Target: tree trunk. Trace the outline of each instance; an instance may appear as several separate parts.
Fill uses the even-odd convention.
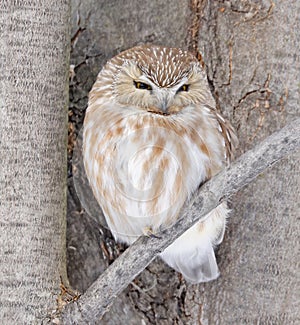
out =
[[[299,30],[300,3],[281,1],[207,1],[203,0],[179,1],[116,1],[112,2],[91,0],[87,1],[72,0],[72,49],[71,60],[74,68],[70,92],[69,157],[71,158],[73,142],[81,127],[87,102],[87,94],[103,64],[116,53],[140,43],[148,42],[169,46],[174,46],[200,50],[206,65],[209,79],[219,110],[231,120],[237,129],[240,141],[239,154],[251,148],[261,140],[299,115],[299,79],[300,63],[299,59],[300,41]],[[199,285],[189,285],[176,273],[158,259],[149,266],[116,301],[100,324],[245,324],[295,324],[299,322],[299,282],[295,279],[300,267],[295,257],[299,249],[296,219],[299,214],[299,153],[288,157],[231,199],[232,211],[224,241],[218,250],[218,258],[221,275],[216,281]],[[122,249],[113,242],[106,230],[83,211],[71,181],[69,185],[68,255],[69,259],[68,271],[71,283],[74,287],[84,291]]]
[[[233,214],[229,222],[225,242],[220,246],[219,253],[221,276],[217,281],[187,291],[186,299],[192,323],[199,317],[203,324],[298,324],[300,316],[299,301],[300,284],[296,279],[299,274],[299,264],[295,257],[299,251],[299,224],[297,220],[299,213],[299,196],[300,174],[299,153],[286,158],[251,184],[232,199]],[[232,120],[238,131],[240,142],[240,152],[246,151],[274,131],[299,116],[299,79],[300,63],[299,56],[300,44],[299,23],[300,3],[296,1],[289,2],[285,1],[231,1],[225,5],[221,2],[211,1],[205,12],[214,23],[203,26],[203,36],[200,40],[200,47],[203,52],[218,103],[222,111]],[[198,311],[194,317],[193,310]],[[195,307],[195,303],[202,307]]]
[[[66,180],[67,116],[67,85],[69,69],[69,5],[67,1],[56,1],[55,6],[52,1],[5,1],[0,2],[0,46],[1,50],[0,103],[0,153],[1,161],[0,184],[0,272],[1,276],[0,287],[0,318],[2,324],[38,324],[45,323],[53,317],[52,312],[57,309],[56,300],[60,290],[61,278],[65,279],[65,266],[66,262],[65,249]]]

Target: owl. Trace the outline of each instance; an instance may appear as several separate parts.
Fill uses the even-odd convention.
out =
[[[236,141],[236,137],[233,128],[216,110],[215,102],[210,91],[205,72],[196,58],[190,53],[181,49],[142,44],[119,54],[107,62],[98,75],[97,79],[90,92],[88,106],[84,122],[83,145],[83,158],[87,176],[95,197],[103,210],[107,223],[115,239],[120,242],[130,245],[141,235],[158,234],[161,230],[174,224],[184,203],[201,184],[220,171],[232,158]],[[219,273],[213,248],[223,240],[228,209],[226,203],[222,203],[205,217],[204,221],[198,222],[161,253],[161,258],[170,266],[182,274],[191,283],[205,282],[217,278]]]

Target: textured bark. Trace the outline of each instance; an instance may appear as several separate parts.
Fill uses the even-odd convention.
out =
[[[294,259],[299,249],[299,224],[297,220],[299,213],[300,174],[299,153],[286,158],[273,168],[269,170],[232,199],[233,216],[229,221],[226,237],[219,250],[221,278],[214,282],[189,291],[186,297],[187,311],[191,314],[190,323],[194,323],[199,316],[203,324],[298,324],[300,316],[299,299],[300,286],[296,276],[299,272],[299,263]],[[244,152],[271,133],[299,116],[299,76],[300,62],[298,53],[300,49],[299,19],[300,9],[300,1],[231,1],[227,2],[211,1],[206,10],[213,24],[203,25],[199,47],[203,52],[208,71],[220,108],[233,122],[237,128],[240,141],[240,152]],[[202,307],[201,311],[196,307],[195,303]]]
[[[98,72],[106,60],[118,52],[139,43],[150,42],[163,45],[187,47],[195,51],[196,43],[207,68],[209,80],[220,111],[230,119],[237,128],[240,142],[239,155],[249,149],[273,132],[299,116],[299,60],[300,40],[299,29],[300,3],[296,1],[186,1],[114,1],[85,1],[73,0],[73,34],[72,61],[74,72],[71,82],[70,133],[70,158],[72,149],[72,141],[81,127],[88,94]],[[189,285],[177,274],[158,260],[151,263],[118,299],[100,324],[144,323],[149,324],[297,324],[299,320],[299,281],[295,280],[300,267],[295,258],[299,245],[297,218],[299,214],[299,153],[286,158],[232,198],[232,213],[224,241],[218,250],[218,258],[221,274],[219,279],[210,283],[198,285]],[[118,253],[119,248],[101,227],[91,223],[78,202],[70,179],[69,189],[73,194],[69,201],[69,237],[68,254],[70,263],[68,269],[72,285],[84,291]],[[87,226],[89,232],[78,231],[81,223]]]
[[[67,1],[57,1],[54,7],[52,1],[4,1],[0,2],[0,62],[1,66],[0,85],[0,157],[1,162],[0,179],[0,316],[1,324],[37,324],[46,323],[51,320],[53,310],[57,309],[56,302],[57,296],[60,292],[60,281],[66,277],[65,231],[66,195],[67,99],[68,91],[67,87],[69,68],[69,5]]]

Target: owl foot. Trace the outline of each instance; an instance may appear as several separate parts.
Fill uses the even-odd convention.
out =
[[[160,238],[160,237],[154,234],[153,231],[152,227],[148,226],[149,227],[145,227],[143,230],[144,237],[145,236],[152,238]]]

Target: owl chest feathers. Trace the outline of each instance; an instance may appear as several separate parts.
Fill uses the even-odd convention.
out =
[[[96,114],[92,110],[87,114],[94,114],[93,118],[89,117],[88,122],[84,128],[84,161],[88,178],[96,198],[100,203],[110,228],[116,238],[127,243],[133,242],[147,227],[156,232],[170,225],[175,221],[184,202],[195,190],[204,181],[220,170],[224,162],[224,141],[220,132],[216,132],[217,122],[212,115],[205,111],[194,111],[167,117],[149,113],[139,113],[125,114],[116,112],[108,114],[104,111],[100,114]]]

